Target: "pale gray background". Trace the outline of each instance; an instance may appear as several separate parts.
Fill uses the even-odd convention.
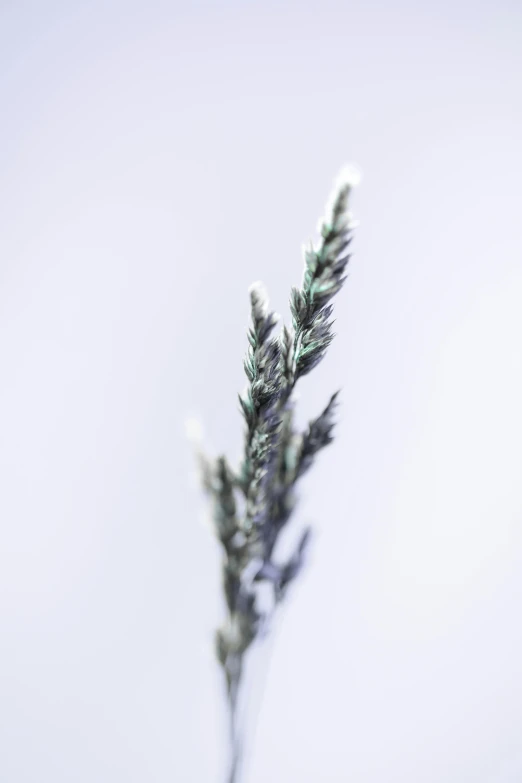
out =
[[[220,783],[225,757],[221,683],[211,648],[212,629],[220,621],[219,550],[202,520],[205,504],[191,479],[193,462],[183,423],[187,415],[204,419],[208,448],[238,458],[243,437],[236,394],[243,389],[249,283],[263,279],[277,311],[287,317],[288,289],[302,279],[301,245],[314,233],[339,167],[353,160],[364,174],[351,206],[359,223],[349,281],[336,302],[336,339],[325,362],[301,385],[299,422],[317,413],[336,388],[343,387],[337,439],[305,480],[295,525],[314,521],[318,533],[309,567],[279,624],[266,687],[253,688],[261,708],[247,783],[519,783],[522,778],[522,232],[521,228],[522,122],[522,6],[517,2],[215,2],[5,2],[0,2],[1,193],[0,272],[0,782],[5,783]]]

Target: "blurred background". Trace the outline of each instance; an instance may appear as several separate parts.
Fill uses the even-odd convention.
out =
[[[0,780],[4,783],[222,783],[227,755],[223,687],[213,651],[213,630],[222,618],[219,548],[206,524],[206,503],[194,477],[195,461],[185,431],[186,417],[202,419],[209,453],[225,452],[237,466],[244,436],[236,393],[243,391],[249,285],[260,278],[287,324],[289,288],[302,282],[302,244],[313,238],[337,173],[346,162],[358,165],[363,178],[351,201],[358,226],[349,280],[335,301],[336,337],[323,363],[301,382],[298,421],[302,426],[322,409],[334,390],[342,389],[336,438],[304,480],[292,530],[310,521],[316,532],[311,559],[277,626],[264,680],[253,678],[252,703],[259,712],[246,770],[248,783],[518,783],[522,778],[522,307],[520,181],[522,170],[522,7],[514,0],[494,2],[228,2],[30,2],[0,2],[0,487]]]

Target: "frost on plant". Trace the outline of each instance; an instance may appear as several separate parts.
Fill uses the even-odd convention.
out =
[[[352,168],[343,170],[319,227],[321,241],[304,249],[305,266],[301,286],[292,288],[290,299],[291,327],[284,325],[278,335],[273,334],[279,318],[270,310],[263,284],[257,283],[250,287],[251,325],[248,331],[248,351],[243,364],[248,383],[245,393],[239,396],[240,410],[245,422],[244,454],[238,469],[234,470],[223,455],[211,460],[198,448],[201,483],[210,499],[214,529],[223,551],[222,586],[227,611],[225,621],[215,634],[216,656],[224,673],[231,729],[232,759],[228,776],[229,783],[235,783],[238,774],[239,736],[237,723],[238,699],[246,653],[254,641],[267,631],[273,614],[302,567],[310,537],[310,528],[300,532],[293,554],[283,563],[275,558],[275,549],[281,532],[291,517],[296,501],[296,483],[310,467],[319,451],[331,442],[338,391],[331,396],[323,411],[300,433],[294,427],[295,389],[297,382],[321,362],[333,338],[331,301],[344,285],[354,224],[348,209],[349,196],[358,179],[357,172]],[[269,584],[274,600],[269,609],[261,608],[257,593],[260,583]]]

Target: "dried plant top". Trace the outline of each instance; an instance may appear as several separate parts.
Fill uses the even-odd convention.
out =
[[[290,518],[296,503],[295,487],[298,480],[310,467],[317,453],[332,441],[333,418],[338,392],[334,393],[320,415],[311,421],[304,432],[295,431],[293,420],[295,402],[293,394],[297,381],[319,364],[332,340],[332,299],[344,285],[354,224],[348,209],[349,193],[358,180],[353,169],[343,171],[329,204],[326,217],[320,223],[320,241],[316,247],[312,244],[304,251],[305,267],[301,287],[292,289],[290,299],[292,327],[284,326],[278,336],[273,335],[279,318],[270,310],[263,284],[257,283],[250,287],[252,325],[248,331],[248,353],[243,364],[249,385],[239,401],[246,424],[244,455],[238,471],[232,470],[224,455],[212,460],[198,452],[203,485],[211,500],[215,529],[223,550],[223,587],[227,610],[226,622],[216,633],[216,654],[225,675],[231,727],[233,757],[228,781],[236,781],[239,744],[236,721],[238,695],[246,652],[254,640],[265,633],[275,610],[302,566],[310,535],[310,528],[303,529],[292,556],[285,562],[277,562],[273,554],[281,532]],[[268,609],[260,606],[258,587],[263,582],[270,586],[274,600]]]

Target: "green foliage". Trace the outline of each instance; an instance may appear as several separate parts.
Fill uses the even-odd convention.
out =
[[[309,424],[305,432],[297,433],[293,424],[295,401],[293,392],[298,379],[307,374],[323,359],[333,338],[331,300],[341,289],[346,279],[345,271],[350,257],[346,252],[351,241],[351,223],[347,205],[353,183],[346,181],[335,191],[329,214],[320,229],[321,239],[316,249],[312,244],[304,252],[305,266],[301,288],[292,288],[290,298],[291,328],[284,325],[278,337],[272,336],[279,317],[269,309],[268,300],[261,284],[254,284],[250,290],[252,324],[247,333],[248,349],[244,364],[248,385],[244,395],[239,395],[240,409],[246,424],[244,455],[238,471],[234,473],[223,455],[213,461],[199,454],[202,483],[211,500],[215,530],[223,549],[223,591],[228,612],[225,624],[216,632],[216,655],[225,675],[232,731],[233,760],[229,777],[229,783],[235,782],[239,747],[236,722],[237,700],[245,655],[249,647],[267,628],[274,612],[302,568],[311,533],[307,527],[301,534],[291,557],[284,562],[276,562],[274,554],[279,535],[289,520],[296,505],[295,484],[311,466],[318,452],[333,441],[334,414],[338,392],[332,395],[323,412]],[[273,596],[273,605],[269,610],[259,608],[257,586],[262,582],[270,584]]]

